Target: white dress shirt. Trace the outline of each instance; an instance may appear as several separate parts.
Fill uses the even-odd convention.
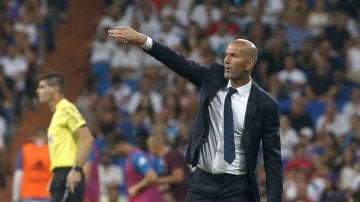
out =
[[[231,96],[232,103],[234,126],[235,159],[230,166],[224,159],[224,109],[224,104],[226,95],[231,84],[229,82],[226,88],[220,89],[215,96],[211,100],[208,108],[211,122],[209,129],[208,141],[204,143],[200,149],[200,155],[199,162],[197,167],[207,172],[215,174],[225,173],[237,175],[246,174],[246,169],[243,134],[246,109],[251,87],[251,81],[235,90],[238,90]]]

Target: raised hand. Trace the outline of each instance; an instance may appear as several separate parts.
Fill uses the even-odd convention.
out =
[[[117,41],[121,43],[134,43],[142,45],[145,44],[146,40],[146,36],[140,33],[129,27],[121,26],[117,27],[113,28],[115,29],[108,30],[108,35],[115,38],[116,40]]]

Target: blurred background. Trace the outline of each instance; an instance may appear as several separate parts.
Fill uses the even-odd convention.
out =
[[[360,1],[351,0],[152,0],[0,0],[0,201],[12,202],[13,175],[18,168],[16,156],[22,145],[30,141],[35,129],[48,127],[51,116],[48,106],[39,105],[35,92],[37,75],[50,69],[64,73],[68,86],[67,98],[77,104],[97,140],[88,165],[94,171],[111,163],[121,176],[114,180],[104,178],[107,174],[97,172],[100,198],[109,198],[110,187],[122,201],[126,201],[126,186],[123,174],[124,158],[111,153],[111,139],[123,135],[129,143],[136,145],[139,136],[160,135],[166,137],[168,144],[182,153],[186,150],[189,129],[197,108],[198,91],[192,84],[171,72],[160,63],[144,53],[138,46],[129,44],[120,45],[107,36],[107,29],[122,25],[130,26],[156,40],[164,42],[187,57],[205,65],[223,61],[224,53],[228,43],[237,38],[246,38],[257,46],[259,53],[258,61],[253,74],[253,80],[278,100],[280,113],[280,130],[284,168],[284,202],[302,201],[306,202],[329,201],[360,201],[360,23]],[[260,151],[258,172],[262,200],[266,199],[264,167]]]

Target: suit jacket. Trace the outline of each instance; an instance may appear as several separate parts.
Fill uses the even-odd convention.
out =
[[[246,111],[244,128],[245,154],[247,168],[253,199],[256,202],[260,201],[258,183],[256,170],[260,143],[262,140],[263,156],[265,165],[267,197],[268,202],[280,202],[282,194],[282,167],[280,143],[278,109],[278,102],[263,90],[253,81],[252,84]],[[186,58],[178,53],[174,50],[159,42],[153,40],[153,45],[151,49],[146,52],[180,75],[187,79],[199,88],[200,98],[197,114],[190,132],[190,137],[185,157],[187,163],[196,166],[199,159],[199,152],[200,146],[208,139],[210,118],[208,108],[211,98],[215,96],[219,89],[228,83],[228,79],[224,79],[224,65],[217,63],[212,64],[210,67],[206,67]]]

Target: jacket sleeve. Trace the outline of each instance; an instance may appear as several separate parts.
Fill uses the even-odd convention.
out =
[[[182,55],[177,52],[173,49],[162,43],[155,40],[153,40],[153,45],[151,49],[144,51],[147,53],[181,76],[185,78],[195,85],[199,87],[201,85],[201,81],[204,74],[208,68],[199,64],[192,60],[187,59]]]
[[[265,164],[266,179],[267,201],[270,202],[282,202],[282,190],[283,192],[282,177],[283,173],[281,155],[281,148],[279,131],[279,127],[278,104],[274,103],[266,109],[265,119],[264,134],[262,141],[263,146],[264,166]]]

